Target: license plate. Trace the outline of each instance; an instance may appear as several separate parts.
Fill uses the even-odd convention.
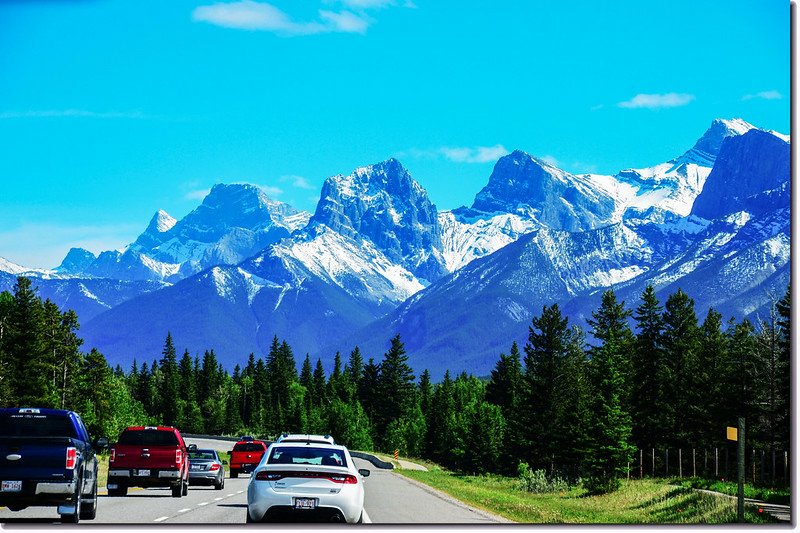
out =
[[[136,475],[139,476],[150,476],[150,470],[148,469],[138,469]]]
[[[0,491],[5,492],[20,492],[22,489],[22,481],[3,481],[0,487]]]
[[[294,509],[315,509],[316,505],[316,498],[294,498]]]
[[[203,469],[202,466],[203,465],[191,465],[191,470],[194,471],[199,471]]]

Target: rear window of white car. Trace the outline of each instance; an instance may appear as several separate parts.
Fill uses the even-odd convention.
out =
[[[286,465],[305,465],[303,464],[330,466],[347,467],[346,459],[343,451],[339,449],[321,447],[305,446],[292,446],[290,447],[279,447],[273,448],[268,459],[267,464]]]

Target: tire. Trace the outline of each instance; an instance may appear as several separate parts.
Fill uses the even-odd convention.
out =
[[[225,476],[221,477],[219,481],[214,483],[214,488],[217,490],[221,490],[224,488],[224,484],[225,480],[224,477]]]
[[[182,483],[182,490],[181,495],[183,496],[187,496],[188,494],[188,490],[189,486],[188,479]]]
[[[236,479],[234,478],[238,478],[238,474],[239,474],[238,470],[235,470],[231,469],[230,473],[230,477]]]
[[[249,513],[249,510],[246,510],[246,523],[253,523],[255,522],[251,517]]]
[[[358,524],[362,524],[363,522],[363,509],[357,521],[355,522]]]
[[[183,494],[183,483],[181,482],[180,484],[172,486],[171,489],[172,493],[172,497],[176,498],[180,498]]]
[[[83,503],[80,512],[80,520],[93,520],[96,518],[98,497],[97,496],[98,491],[97,484],[97,479],[95,475],[94,487],[93,492],[91,499]]]

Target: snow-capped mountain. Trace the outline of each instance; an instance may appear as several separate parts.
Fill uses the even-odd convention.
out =
[[[381,353],[392,336],[400,332],[415,369],[429,368],[434,376],[441,376],[445,369],[457,368],[480,374],[487,374],[500,352],[508,350],[512,341],[524,342],[531,317],[541,312],[542,306],[558,303],[574,322],[582,325],[598,305],[602,291],[613,286],[620,298],[634,305],[647,284],[653,284],[662,301],[681,287],[694,298],[701,318],[711,305],[728,317],[757,317],[772,300],[781,296],[789,281],[790,238],[788,142],[781,136],[755,129],[724,140],[706,184],[715,194],[732,196],[720,218],[709,219],[667,213],[655,220],[628,219],[584,232],[569,232],[540,226],[490,255],[474,261],[408,299],[393,312],[339,343],[328,348],[329,352],[359,345],[365,353]]]
[[[392,262],[403,267],[421,280],[434,281],[448,272],[441,254],[442,247],[437,208],[431,202],[426,191],[419,185],[396,159],[390,159],[381,163],[360,168],[347,176],[334,176],[325,181],[312,223],[324,225],[336,232],[347,237],[368,240]]]
[[[233,360],[244,347],[266,350],[275,334],[292,342],[296,349],[315,351],[387,313],[445,271],[441,260],[437,211],[424,190],[395,159],[384,162],[357,169],[348,176],[339,175],[329,178],[323,187],[318,209],[306,228],[265,248],[259,253],[235,266],[219,265],[177,283],[174,287],[145,296],[111,311],[87,323],[83,329],[86,339],[124,358],[140,350],[154,348],[169,331],[193,350],[200,350],[219,335],[219,342],[213,345],[221,359]],[[226,321],[240,315],[242,325],[255,321],[255,326],[237,330],[248,338],[223,341],[224,332],[199,331],[198,324],[208,325],[220,314],[226,314]],[[189,305],[188,301],[203,301],[202,306]],[[123,322],[126,328],[115,327]]]
[[[253,186],[216,185],[200,207],[179,221],[159,210],[136,241],[122,251],[103,252],[97,257],[81,249],[72,249],[53,276],[110,276],[116,279],[157,280],[157,285],[117,288],[123,296],[112,305],[103,291],[81,279],[60,280],[69,293],[48,289],[61,300],[76,294],[95,305],[82,320],[86,345],[99,347],[113,364],[129,365],[132,358],[158,357],[167,333],[192,353],[212,348],[230,368],[251,352],[265,353],[274,335],[286,339],[299,354],[307,352],[326,361],[338,350],[347,351],[357,344],[371,356],[380,357],[389,339],[400,332],[416,369],[429,368],[437,378],[446,368],[484,374],[513,340],[524,341],[530,318],[555,301],[579,324],[596,308],[601,291],[613,286],[621,298],[634,303],[646,284],[653,283],[662,299],[681,286],[695,298],[701,316],[710,305],[739,318],[762,311],[771,293],[784,291],[789,275],[789,148],[786,136],[760,130],[741,120],[716,120],[691,149],[670,161],[644,169],[627,169],[615,175],[571,174],[520,150],[501,158],[472,206],[439,213],[428,194],[394,158],[327,179],[313,217],[272,200]]]
[[[485,256],[516,240],[521,235],[542,226],[557,230],[582,231],[618,222],[624,218],[644,222],[663,222],[688,215],[710,172],[725,139],[742,135],[755,127],[740,119],[716,119],[690,150],[671,160],[648,168],[624,170],[612,176],[596,174],[573,175],[521,151],[516,151],[500,159],[494,169],[487,185],[477,195],[471,208],[462,207],[454,210],[441,212],[439,222],[442,229],[443,254],[449,271],[455,271],[476,258]]]
[[[270,199],[258,186],[243,184],[218,184],[213,187],[200,206],[178,221],[162,210],[156,212],[144,232],[124,250],[104,252],[89,264],[77,271],[69,261],[68,267],[71,274],[126,280],[144,279],[163,280],[173,282],[213,266],[238,263],[303,227],[308,221],[310,214],[298,211],[287,204]],[[85,259],[85,250],[72,255],[82,254]]]

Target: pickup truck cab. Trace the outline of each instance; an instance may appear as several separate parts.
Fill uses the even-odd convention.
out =
[[[173,497],[180,497],[187,494],[188,484],[189,464],[186,444],[177,428],[161,426],[133,426],[122,431],[117,442],[112,446],[110,451],[108,481],[107,485],[109,496],[125,496],[129,487],[171,487]]]
[[[234,445],[230,455],[230,478],[237,478],[239,473],[248,472],[252,472],[259,463],[267,449],[267,444],[259,440],[241,440]]]
[[[98,464],[96,452],[108,443],[106,439],[98,439],[93,443],[79,414],[71,411],[41,408],[2,408],[0,412],[0,505],[16,511],[32,506],[56,506],[63,522],[77,523],[81,519],[90,520],[95,518],[97,507],[97,478]]]

